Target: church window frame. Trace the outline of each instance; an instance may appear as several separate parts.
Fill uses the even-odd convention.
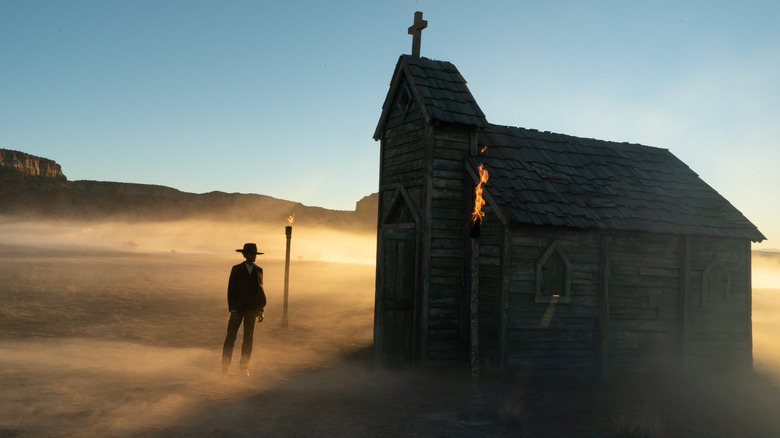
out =
[[[561,247],[558,241],[553,241],[538,260],[536,264],[536,278],[535,303],[570,303],[572,298],[571,293],[571,284],[572,272],[571,263],[568,257]]]
[[[705,307],[721,303],[725,303],[730,300],[732,285],[732,277],[727,265],[716,255],[708,264],[702,272],[702,283],[700,307]]]
[[[408,84],[404,82],[401,87],[401,88],[397,102],[398,110],[400,111],[402,119],[406,119],[412,105],[413,96]]]

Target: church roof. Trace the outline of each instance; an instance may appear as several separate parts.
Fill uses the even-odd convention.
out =
[[[408,55],[400,55],[393,77],[390,90],[383,105],[382,114],[374,135],[374,139],[379,139],[386,119],[389,114],[390,106],[398,88],[404,78],[409,82],[410,90],[421,104],[422,110],[427,122],[437,121],[483,127],[488,125],[485,115],[479,107],[467,86],[465,80],[454,65],[449,62],[432,60],[427,58]]]
[[[409,55],[400,55],[374,136],[375,141],[380,139],[395,96],[408,84],[410,93],[419,102],[427,123],[437,121],[477,127],[479,146],[488,145],[487,154],[478,158],[489,170],[491,176],[485,190],[510,223],[580,228],[640,231],[663,233],[726,236],[761,241],[766,239],[756,227],[722,196],[668,150],[636,144],[620,143],[490,124],[466,85],[466,81],[452,63]]]
[[[491,174],[485,190],[511,223],[583,228],[641,231],[662,233],[725,236],[760,241],[766,239],[756,227],[722,196],[668,150],[636,144],[610,142],[513,127],[491,125],[478,132],[478,145],[487,145],[486,155],[478,157]]]

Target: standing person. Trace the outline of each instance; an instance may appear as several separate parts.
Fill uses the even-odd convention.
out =
[[[239,327],[243,323],[243,339],[240,364],[241,373],[248,376],[250,371],[248,367],[253,345],[253,336],[256,317],[258,322],[262,322],[266,298],[263,287],[263,270],[254,263],[259,252],[255,243],[245,243],[243,248],[235,251],[241,252],[246,260],[232,267],[229,279],[227,295],[230,314],[226,336],[223,348],[222,370],[223,374],[227,375],[231,362],[234,345]]]

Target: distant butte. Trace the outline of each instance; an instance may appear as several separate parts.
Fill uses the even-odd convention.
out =
[[[61,166],[52,160],[9,149],[0,149],[0,215],[51,218],[93,220],[146,221],[165,221],[195,219],[207,219],[230,222],[242,222],[248,216],[254,221],[269,223],[285,223],[289,215],[296,213],[296,226],[317,225],[363,232],[375,232],[378,197],[375,193],[358,200],[354,211],[341,211],[309,206],[300,203],[257,194],[226,193],[217,191],[201,194],[183,192],[173,188],[157,185],[79,180],[70,182],[62,172]]]

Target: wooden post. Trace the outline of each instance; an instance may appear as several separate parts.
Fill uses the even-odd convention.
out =
[[[472,225],[470,234],[471,238],[471,258],[470,269],[471,281],[469,310],[470,308],[470,358],[472,398],[469,403],[472,420],[477,421],[481,421],[484,414],[484,402],[481,395],[479,378],[480,359],[479,342],[479,311],[478,307],[479,295],[479,253],[480,221],[475,221]]]
[[[281,322],[281,328],[288,328],[288,299],[289,277],[290,252],[291,240],[292,226],[285,226],[286,242],[286,253],[285,260],[284,283],[283,315]]]
[[[479,288],[479,238],[472,235],[471,240],[471,270],[470,307],[470,357],[471,379],[472,394],[476,397],[480,396],[479,383],[479,368],[480,362],[479,339],[479,317],[478,310]]]

